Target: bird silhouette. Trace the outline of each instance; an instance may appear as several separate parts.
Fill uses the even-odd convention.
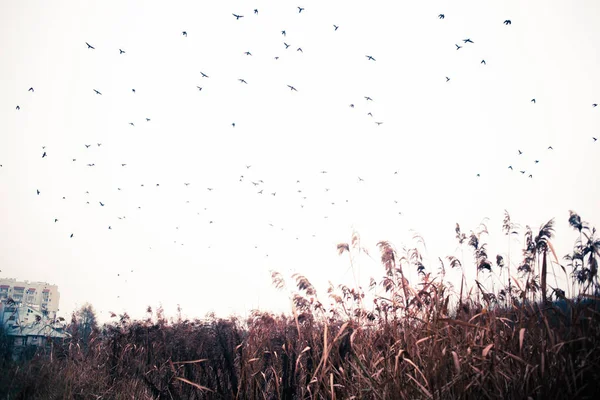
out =
[[[338,26],[334,24],[333,27],[334,27],[334,31],[337,31],[339,27],[340,26]]]
[[[479,173],[475,176],[480,177],[480,174]]]
[[[85,147],[88,148],[92,145],[85,144]]]
[[[534,98],[530,100],[532,101],[531,102],[535,104],[536,103],[536,99]]]
[[[70,236],[70,238],[73,238],[74,234],[72,233]]]
[[[101,95],[102,95],[102,93],[95,89],[93,89],[96,94]]]
[[[238,19],[243,18],[243,15],[231,14],[237,19],[235,20],[240,20]]]
[[[550,146],[549,145],[548,150],[553,150],[553,148],[554,147]]]
[[[94,47],[87,42],[85,42],[88,47],[88,49],[95,49],[95,47]]]
[[[132,126],[135,126],[133,122],[128,123]]]
[[[475,43],[469,38],[465,39],[463,39],[463,42],[466,43]]]
[[[200,72],[201,76],[204,78],[209,78],[209,76],[202,72]]]
[[[147,122],[150,122],[152,120],[149,118],[145,118]]]
[[[286,48],[286,49],[290,47],[290,45],[288,45],[285,41],[284,44]]]
[[[31,87],[27,90],[33,92],[34,92],[34,88],[32,87]]]
[[[299,11],[299,13],[300,13],[305,9],[299,6],[297,7]]]
[[[503,23],[506,25],[511,25],[512,23],[512,21],[510,20],[505,20]]]
[[[251,52],[247,51],[243,53],[248,56],[252,56]]]
[[[525,174],[526,171],[522,171],[524,170],[520,171],[522,174]]]
[[[119,54],[125,54],[126,52],[124,50],[120,49],[119,50]]]
[[[592,138],[594,141],[595,143],[598,139],[596,137],[592,137]]]
[[[455,44],[455,45],[457,49],[458,50],[462,48],[462,46],[460,46],[457,44]]]
[[[212,191],[214,189],[212,188],[207,188],[208,191]]]
[[[486,61],[484,59],[481,61],[481,65],[482,64],[486,65]]]
[[[512,170],[513,170],[513,167],[511,166],[507,167]]]
[[[384,123],[382,122],[376,122],[374,123],[378,125],[376,126],[379,126]]]
[[[41,192],[40,191],[36,189],[37,195],[40,195]]]
[[[136,93],[136,90],[134,89],[131,90],[133,91],[131,92]]]
[[[299,47],[297,50],[298,51],[303,52],[302,48]]]
[[[369,55],[364,56],[368,58],[367,59],[372,61],[376,61],[374,57]]]
[[[232,123],[232,127],[235,127],[235,123],[236,122]]]
[[[364,96],[364,98],[368,101],[373,101],[373,99],[372,98],[368,96]]]
[[[440,19],[444,19],[445,17],[445,15],[443,14],[439,14],[438,17]]]
[[[532,174],[531,174],[527,177],[532,178]]]
[[[20,106],[18,104],[16,107],[16,110],[20,110]]]
[[[202,87],[198,86],[196,86],[200,92],[202,89]]]
[[[182,35],[186,37],[187,37],[187,31],[182,31]]]
[[[251,168],[251,165],[246,165],[247,170],[248,169]]]
[[[43,158],[47,156],[47,153],[44,151],[42,155],[42,159]]]
[[[286,86],[289,87],[291,91],[297,91],[297,90],[294,86],[288,85]]]
[[[254,14],[258,14],[258,9],[254,9]]]
[[[365,181],[364,180],[363,178],[359,177],[358,176],[358,181],[361,182]]]
[[[450,79],[450,78],[446,76],[446,81],[447,83]]]
[[[349,106],[350,108],[354,108],[355,107],[354,104],[350,104]]]
[[[55,223],[58,222],[58,219],[55,218],[54,221]]]
[[[262,189],[258,192],[256,193],[258,194],[263,194],[263,189]]]
[[[592,104],[592,107],[597,107],[598,105],[599,104],[596,103]]]
[[[124,167],[128,164],[125,163],[122,163],[121,166]]]
[[[521,150],[518,150],[519,155],[522,155],[523,154]]]
[[[238,79],[238,81],[240,81],[242,83],[247,84],[247,82],[243,79]]]
[[[100,202],[99,201],[100,206],[102,206],[103,208],[104,204],[105,203]]]
[[[284,30],[282,30],[281,33],[283,36],[286,36],[286,31]]]
[[[535,160],[534,162],[535,164],[539,163],[539,160]]]

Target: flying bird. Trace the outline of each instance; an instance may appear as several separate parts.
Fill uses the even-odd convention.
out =
[[[595,143],[598,139],[596,137],[592,137],[592,138],[594,141]]]
[[[444,19],[445,17],[445,15],[443,14],[439,14],[438,17],[440,19]]]
[[[457,51],[458,50],[463,47],[461,46],[460,46],[457,44],[454,45],[457,47]]]
[[[74,234],[72,233],[70,236],[70,238],[73,238]]]
[[[243,53],[248,56],[252,56],[251,52],[247,51]]]
[[[96,49],[94,47],[87,42],[85,42],[89,49]]]
[[[281,33],[283,36],[286,36],[286,31],[284,30],[282,30]]]
[[[131,90],[133,91],[131,92],[136,93],[136,90],[134,89]]]
[[[364,98],[368,101],[373,101],[373,99],[368,96],[364,96]]]
[[[287,85],[290,89],[292,91],[297,91],[297,90],[294,86],[288,85]]]
[[[20,106],[18,104],[16,107],[16,110],[20,110]]]
[[[128,123],[132,126],[135,126],[133,122]]]
[[[37,195],[40,195],[41,192],[40,191],[36,189]]]
[[[551,146],[548,147],[549,150],[553,150],[553,147]]]
[[[103,208],[104,204],[105,203],[100,202],[99,201],[100,206],[102,206]]]
[[[486,65],[486,61],[484,59],[481,61],[481,65],[482,64]]]
[[[471,44],[475,43],[469,38],[465,39],[463,39],[463,42],[466,43],[473,43]]]
[[[505,20],[503,23],[506,25],[510,25],[512,24],[511,20]]]
[[[92,145],[85,144],[85,147],[88,148]]]
[[[200,92],[202,89],[202,87],[198,86],[196,86]]]
[[[480,174],[479,173],[475,176],[480,177]]]
[[[447,83],[450,79],[450,78],[446,76],[446,81]]]
[[[284,44],[286,48],[286,49],[290,47],[290,45],[288,45],[285,41]]]
[[[534,162],[535,164],[539,163],[539,160],[535,160]]]
[[[43,158],[47,156],[47,153],[44,151],[42,155],[42,159]]]
[[[511,166],[507,167],[512,170],[513,170],[513,167]]]
[[[247,84],[247,82],[243,79],[238,79],[238,81],[240,81],[242,83]]]
[[[300,13],[305,9],[299,6],[297,7],[299,11],[299,13]]]
[[[523,174],[525,174],[526,171],[519,171]]]
[[[375,122],[375,124],[377,124],[379,126],[384,123],[382,122]]]
[[[186,37],[187,37],[187,31],[182,31],[182,35]]]
[[[368,60],[376,61],[375,58],[369,55],[364,56],[367,57]]]
[[[297,50],[298,51],[303,52],[302,48],[299,47]]]
[[[597,107],[598,105],[599,104],[596,103],[592,104],[592,107]]]
[[[536,103],[536,99],[534,98],[530,100],[532,101],[531,102],[535,104]]]
[[[96,94],[101,95],[102,95],[102,93],[95,89],[93,89]]]
[[[118,54],[122,54],[126,53],[124,50],[120,49],[119,50],[120,53]]]
[[[258,9],[254,9],[254,14],[258,14]]]
[[[518,150],[519,155],[522,155],[523,154],[521,150]]]
[[[34,88],[32,87],[31,87],[27,90],[33,92],[34,92]]]
[[[145,118],[147,122],[150,122],[152,120],[149,118]]]
[[[334,27],[334,31],[337,31],[339,27],[340,26],[338,26],[334,24],[333,27]]]
[[[531,174],[527,177],[532,178],[532,174]]]
[[[200,72],[202,77],[204,78],[208,78],[209,76],[202,72]]]
[[[238,20],[244,16],[242,15],[232,14],[236,19],[237,20]]]

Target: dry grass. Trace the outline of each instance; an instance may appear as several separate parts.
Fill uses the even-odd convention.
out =
[[[524,250],[525,257],[530,264],[512,279],[512,290],[503,287],[496,293],[487,292],[476,282],[477,292],[460,298],[444,280],[444,270],[436,276],[429,275],[416,248],[399,255],[387,241],[379,244],[384,272],[379,284],[372,280],[372,303],[366,301],[370,295],[356,288],[331,287],[328,296],[332,305],[327,307],[320,302],[312,285],[306,277],[295,275],[291,296],[293,307],[291,316],[255,311],[249,319],[166,320],[160,311],[141,321],[132,321],[125,315],[93,334],[86,346],[78,338],[54,348],[52,356],[40,353],[30,360],[17,363],[4,360],[0,388],[6,399],[351,399],[450,399],[454,398],[533,399],[594,398],[600,377],[600,315],[598,298],[582,294],[587,301],[535,302],[545,296],[536,285],[542,267]],[[419,271],[420,283],[409,286],[405,269],[414,267]],[[273,284],[282,290],[287,285],[281,275],[273,272]],[[340,253],[352,251],[357,240],[337,246]],[[480,250],[476,256],[475,265],[489,266]]]

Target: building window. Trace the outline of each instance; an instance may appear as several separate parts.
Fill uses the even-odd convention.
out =
[[[35,301],[35,289],[30,289],[27,291],[26,302],[29,303],[34,303]]]
[[[16,302],[22,302],[24,293],[24,287],[14,287],[13,290],[13,300]]]
[[[0,300],[6,300],[8,297],[8,291],[9,287],[7,286],[4,286],[0,287]]]
[[[49,300],[49,294],[51,294],[47,291],[44,291],[42,294],[42,298],[43,302],[48,302]]]

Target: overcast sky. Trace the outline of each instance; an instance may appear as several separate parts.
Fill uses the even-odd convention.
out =
[[[374,260],[379,258],[376,242],[389,239],[398,248],[414,246],[415,231],[425,239],[428,273],[438,269],[437,258],[457,254],[454,228],[457,221],[467,234],[486,218],[490,256],[507,253],[507,241],[500,231],[505,208],[516,223],[536,228],[555,217],[557,233],[554,243],[560,258],[568,252],[577,236],[566,223],[571,208],[593,225],[600,223],[598,175],[600,144],[592,139],[600,136],[600,100],[600,4],[596,1],[468,1],[454,2],[326,1],[119,2],[43,1],[0,2],[0,262],[1,276],[58,284],[62,315],[89,301],[105,320],[109,311],[140,316],[147,306],[163,305],[172,316],[178,303],[191,318],[213,311],[224,316],[257,308],[290,311],[288,299],[272,287],[269,270],[304,274],[316,285],[325,304],[327,283],[352,283],[349,258],[337,256],[336,243],[349,242],[355,229]],[[364,280],[381,278],[384,269],[366,255],[355,265]],[[513,242],[513,268],[521,260],[514,257],[523,235]]]

